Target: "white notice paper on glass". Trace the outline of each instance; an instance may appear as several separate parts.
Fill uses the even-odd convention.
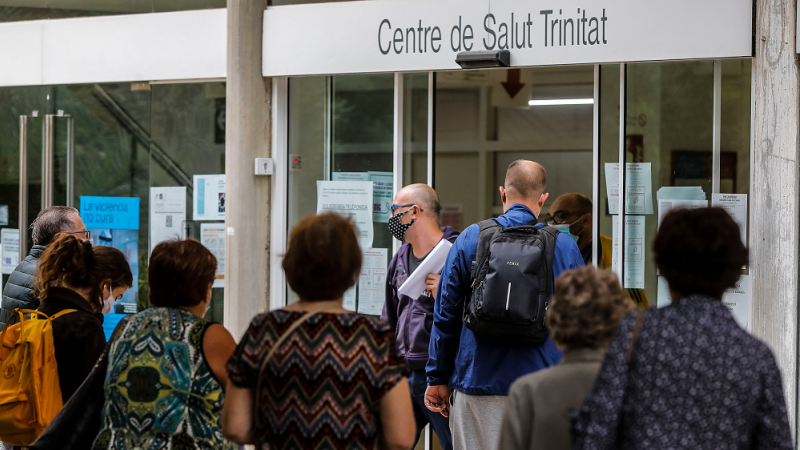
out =
[[[225,241],[226,231],[224,223],[203,223],[201,226],[201,243],[217,258],[217,269],[212,287],[215,288],[224,288],[225,252]]]
[[[0,205],[0,226],[6,226],[8,225],[9,217],[9,210],[8,205]]]
[[[750,328],[751,305],[752,293],[750,287],[750,277],[747,275],[742,275],[734,287],[727,289],[722,299],[722,303],[730,309],[738,324],[744,329],[749,330]]]
[[[350,217],[357,227],[359,234],[359,241],[362,251],[372,247],[373,239],[373,221],[372,217],[373,183],[368,181],[317,181],[317,214],[328,212],[334,212],[346,217]]]
[[[672,299],[669,290],[668,284],[665,278],[661,276],[658,276],[657,304],[657,307],[660,308],[667,306],[671,303]]]
[[[19,231],[16,229],[0,229],[0,273],[5,274],[11,274],[19,263],[20,243]]]
[[[213,175],[193,175],[193,182],[194,186],[193,193],[193,221],[220,221],[225,220],[225,211],[226,199],[225,195],[226,187],[226,180],[224,174],[217,174]]]
[[[625,177],[626,189],[625,193],[626,199],[626,203],[625,214],[653,214],[654,210],[653,206],[651,174],[651,163],[626,163],[626,170]],[[605,169],[606,183],[608,199],[608,205],[610,214],[619,214],[619,163],[605,163]]]
[[[645,251],[644,241],[645,235],[645,216],[625,216],[625,238],[624,272],[623,274],[624,280],[623,285],[626,288],[637,289],[645,289],[644,279]],[[618,264],[618,233],[615,231],[613,241],[612,270],[617,272]],[[612,216],[612,230],[618,230],[618,216]]]
[[[721,207],[727,211],[739,226],[741,235],[742,242],[746,245],[747,241],[747,194],[712,194],[712,206],[716,206]]]
[[[393,204],[393,172],[381,172],[371,171],[368,173],[369,181],[373,181],[373,221],[383,223],[387,223],[391,213],[391,207]]]
[[[452,245],[448,240],[442,239],[434,248],[425,259],[400,287],[398,293],[409,297],[413,299],[417,299],[425,292],[426,284],[425,282],[428,275],[432,273],[436,274],[440,273],[444,265],[450,249]]]
[[[356,297],[357,287],[358,286],[354,285],[344,293],[343,300],[343,308],[350,311],[356,311]]]
[[[708,200],[679,200],[665,199],[658,201],[658,226],[660,227],[662,220],[670,210],[678,208],[684,208],[691,209],[704,208],[708,207]]]
[[[186,187],[150,187],[150,252],[158,243],[173,239],[180,239],[182,235],[181,230],[182,222],[186,220]]]
[[[383,309],[385,298],[385,289],[387,269],[387,249],[379,248],[371,248],[363,251],[363,259],[361,272],[358,285],[358,313],[370,315],[380,315]]]

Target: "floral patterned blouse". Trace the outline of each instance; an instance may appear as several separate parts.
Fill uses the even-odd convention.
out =
[[[224,394],[222,388],[207,365],[202,346],[204,333],[212,323],[180,309],[154,307],[132,316],[110,348],[108,366],[105,383],[105,403],[102,414],[103,426],[93,445],[93,450],[107,449],[188,450],[234,450],[239,447],[223,439],[220,420]]]
[[[302,324],[283,342],[270,361],[264,360],[274,343],[304,313],[279,310],[256,316],[227,365],[229,377],[236,386],[255,390],[258,448],[266,449],[376,449],[380,435],[379,404],[381,398],[408,374],[408,369],[396,348],[394,336],[389,325],[377,318],[354,314],[315,314]]]

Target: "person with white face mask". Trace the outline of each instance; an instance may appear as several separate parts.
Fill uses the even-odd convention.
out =
[[[53,321],[54,346],[63,403],[67,402],[93,368],[104,348],[106,341],[103,329],[104,313],[110,308],[116,298],[120,298],[133,284],[131,269],[123,253],[114,247],[94,246],[74,235],[65,233],[54,241],[43,253],[39,261],[38,276],[35,287],[41,298],[41,304],[37,310],[49,316],[72,310]]]
[[[562,234],[566,234],[575,240],[581,252],[585,265],[591,265],[593,257],[593,218],[592,214],[593,206],[591,200],[582,193],[568,193],[560,196],[554,201],[545,219],[545,223],[559,230]],[[612,249],[613,243],[612,238],[600,234],[599,239],[597,260],[599,269],[610,269],[612,265]],[[637,306],[648,307],[648,302],[645,290],[641,289],[625,289],[627,295]]]

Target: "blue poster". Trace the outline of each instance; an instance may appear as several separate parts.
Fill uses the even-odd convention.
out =
[[[139,211],[140,199],[137,197],[106,197],[80,196],[80,215],[87,229],[139,230]]]

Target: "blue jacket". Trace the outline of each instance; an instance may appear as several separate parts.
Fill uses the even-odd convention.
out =
[[[518,378],[541,369],[555,365],[560,361],[562,354],[555,346],[550,338],[542,344],[531,346],[504,345],[498,342],[478,337],[462,323],[464,300],[470,295],[471,269],[476,253],[479,231],[478,224],[473,224],[459,236],[450,251],[442,273],[434,309],[434,318],[429,349],[429,358],[426,368],[428,385],[450,385],[451,389],[470,395],[507,395],[511,384]],[[565,270],[571,270],[584,265],[582,255],[573,239],[565,235],[558,235],[552,272],[556,278]],[[516,203],[495,220],[504,227],[523,225],[536,218],[529,208]]]

